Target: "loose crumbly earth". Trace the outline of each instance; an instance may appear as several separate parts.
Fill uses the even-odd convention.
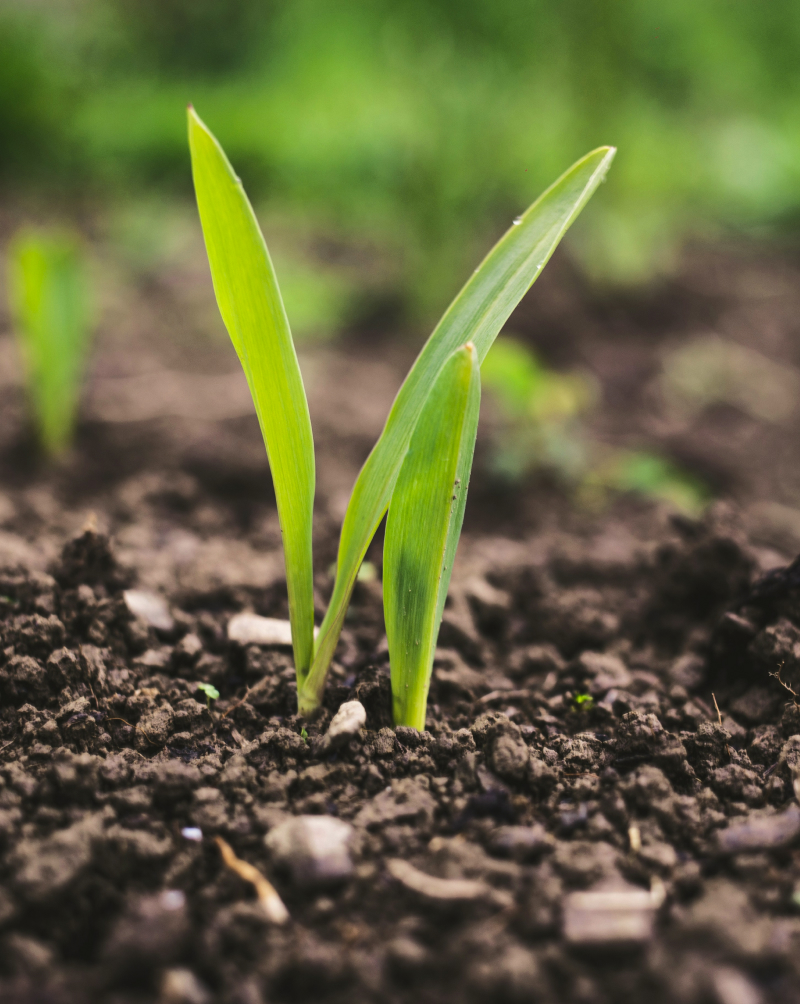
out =
[[[800,709],[772,672],[789,684],[800,668],[800,599],[792,572],[758,581],[765,554],[749,547],[732,512],[720,507],[701,523],[651,512],[597,520],[587,532],[465,541],[440,638],[426,732],[390,728],[389,678],[378,582],[359,583],[319,721],[302,723],[294,714],[295,687],[288,651],[228,643],[226,621],[240,609],[284,616],[282,589],[175,587],[160,629],[131,614],[123,595],[136,573],[118,562],[107,538],[90,529],[68,542],[48,573],[12,564],[0,572],[0,841],[0,1000],[21,1004],[363,1001],[653,1002],[740,1004],[800,1001],[800,819],[791,782],[800,751]],[[281,866],[268,836],[293,815],[336,817],[353,825],[348,862],[332,884]],[[582,936],[580,890],[642,890],[653,926],[628,936],[609,925],[601,942]],[[274,884],[291,917],[284,926],[270,922],[250,885],[222,863],[217,835]],[[366,727],[344,747],[321,755],[319,738],[342,701],[357,697],[367,709]],[[209,710],[197,682],[211,682],[221,694]]]
[[[556,257],[509,325],[555,366],[584,366],[596,376],[602,397],[589,423],[597,443],[658,450],[692,470],[738,505],[696,523],[625,498],[603,515],[574,511],[564,493],[538,478],[511,489],[490,476],[481,445],[435,669],[426,733],[392,730],[379,580],[359,583],[317,723],[296,720],[290,652],[229,643],[226,624],[239,611],[287,617],[280,538],[264,452],[247,389],[216,314],[199,233],[191,263],[125,286],[104,314],[75,453],[51,469],[37,462],[26,420],[8,319],[0,319],[0,1001],[21,1004],[276,1004],[283,1002],[578,1002],[582,1004],[781,1004],[800,1000],[800,813],[792,785],[800,748],[800,712],[781,680],[800,691],[800,574],[759,576],[790,563],[800,548],[799,267],[755,252],[695,256],[677,280],[643,299],[595,301]],[[341,345],[302,352],[317,447],[316,557],[319,615],[324,609],[342,514],[353,481],[415,351],[380,337],[380,326]],[[664,395],[663,376],[671,348],[715,347],[708,334],[777,363],[786,380],[745,354],[746,389],[762,386],[756,400],[713,401],[688,416]],[[328,838],[353,828],[348,847],[322,849],[339,880],[327,884],[276,838],[298,815],[328,822]],[[224,865],[216,837],[273,883],[291,916],[283,926],[269,921],[252,886]],[[367,709],[366,728],[348,746],[323,753],[319,738],[339,705],[356,696]],[[132,615],[123,593],[133,587],[165,598],[147,622]],[[90,509],[113,539],[80,530]],[[197,683],[211,683],[221,694],[209,710]],[[380,570],[380,541],[369,555]]]

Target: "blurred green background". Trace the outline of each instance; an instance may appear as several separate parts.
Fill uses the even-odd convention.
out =
[[[800,8],[796,0],[772,0],[768,5],[731,0],[615,0],[404,0],[0,0],[0,170],[6,191],[51,199],[81,199],[113,205],[119,239],[144,260],[156,254],[170,205],[189,204],[190,184],[183,106],[190,100],[221,140],[278,244],[276,256],[296,328],[336,329],[364,307],[364,294],[395,305],[416,321],[436,318],[493,238],[555,177],[587,149],[610,142],[620,151],[608,184],[570,235],[571,253],[597,281],[635,284],[670,269],[686,239],[736,234],[792,238],[800,226]]]

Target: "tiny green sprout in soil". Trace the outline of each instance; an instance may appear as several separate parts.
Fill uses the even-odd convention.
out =
[[[359,573],[370,575],[363,563],[368,546],[388,509],[383,568],[384,609],[388,638],[395,724],[423,729],[434,650],[464,514],[480,403],[480,368],[500,329],[541,271],[565,233],[607,173],[616,150],[603,146],[578,161],[518,218],[479,265],[431,334],[397,394],[382,432],[355,483],[342,526],[334,585],[327,612],[315,638],[312,545],[312,515],[315,485],[314,448],[308,406],[287,315],[270,255],[245,190],[216,139],[190,106],[188,128],[194,186],[218,307],[246,376],[262,432],[272,474],[283,541],[299,714],[311,715],[319,709],[328,671]]]
[[[303,727],[305,726],[301,727],[300,735],[304,742],[308,743],[308,733],[305,727]]]
[[[64,232],[42,232],[26,229],[16,234],[10,243],[8,268],[9,298],[14,325],[23,361],[28,406],[41,448],[47,455],[54,456],[64,452],[71,444],[76,421],[80,392],[90,341],[89,287],[83,253],[76,237]]]
[[[196,689],[201,692],[206,696],[207,706],[210,711],[210,705],[212,700],[217,701],[220,696],[219,691],[212,684],[206,683],[198,683]]]
[[[594,696],[587,694],[576,694],[573,699],[573,705],[579,710],[584,711],[588,711],[592,709],[594,705]]]

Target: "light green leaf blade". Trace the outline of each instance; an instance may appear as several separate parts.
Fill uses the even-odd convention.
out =
[[[424,729],[428,690],[435,647],[463,519],[478,423],[480,403],[480,373],[477,352],[471,343],[456,351],[445,363],[424,404],[396,481],[389,508],[384,549],[384,610],[389,647],[395,724]]]
[[[372,538],[388,506],[396,478],[418,416],[443,363],[461,345],[472,340],[481,362],[508,317],[543,269],[562,237],[604,178],[616,151],[611,147],[602,147],[583,157],[542,194],[496,244],[450,306],[422,350],[396,398],[383,431],[357,479],[342,528],[334,591],[315,646],[314,663],[306,686],[309,694],[321,694],[326,674],[337,643],[358,570]]]
[[[47,454],[56,455],[69,445],[74,429],[81,384],[90,337],[88,278],[78,239],[68,233],[27,230],[16,234],[9,247],[9,286],[10,302],[25,366],[28,396],[41,443]]]
[[[218,306],[247,378],[261,428],[272,473],[283,540],[295,663],[299,687],[310,665],[313,651],[313,615],[312,520],[315,481],[313,440],[306,397],[290,329],[272,263],[254,213],[241,183],[216,140],[191,107],[188,113],[189,140],[196,197]]]

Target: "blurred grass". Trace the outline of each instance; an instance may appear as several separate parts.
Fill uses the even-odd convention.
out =
[[[503,481],[519,484],[535,470],[545,468],[574,493],[575,500],[588,509],[602,508],[613,494],[632,493],[663,501],[684,512],[699,515],[711,499],[709,489],[701,480],[667,458],[646,450],[633,451],[614,448],[595,439],[584,421],[598,398],[598,390],[589,374],[578,371],[559,372],[546,367],[530,348],[508,336],[499,336],[481,366],[482,383],[497,410],[490,434],[490,470]]]
[[[758,5],[727,0],[599,3],[582,0],[372,0],[274,0],[71,0],[0,0],[0,167],[7,186],[41,186],[129,199],[153,189],[189,197],[189,174],[183,120],[190,99],[216,133],[262,209],[373,247],[396,267],[380,272],[385,295],[400,295],[413,315],[428,318],[445,306],[486,245],[547,182],[587,149],[609,142],[621,149],[607,188],[571,234],[571,250],[597,280],[643,281],[671,265],[686,238],[724,234],[793,235],[800,223],[800,5],[794,0]],[[351,272],[333,270],[316,303],[310,301],[302,246],[286,250],[299,311],[306,308],[309,329],[345,323],[360,285]]]
[[[73,234],[24,230],[16,234],[11,244],[9,278],[9,295],[14,315],[15,327],[26,372],[28,402],[41,446],[47,455],[56,456],[69,448],[75,427],[80,389],[90,338],[90,294],[85,260],[79,240]]]

